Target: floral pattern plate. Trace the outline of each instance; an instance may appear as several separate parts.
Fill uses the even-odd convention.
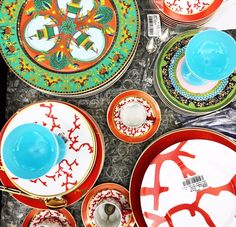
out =
[[[94,184],[96,181],[101,172],[104,161],[105,149],[104,141],[101,130],[97,124],[94,120],[88,113],[81,109],[75,106],[65,103],[57,101],[58,103],[65,104],[69,106],[82,114],[87,120],[90,124],[94,131],[97,143],[97,154],[93,169],[83,183],[73,190],[63,196],[63,198],[67,200],[67,205],[70,205],[74,203],[83,197]],[[11,195],[19,201],[31,207],[38,209],[47,209],[47,207],[43,199],[42,199],[37,196],[36,195],[34,199],[25,197],[20,195]],[[5,187],[17,188],[16,186],[8,176],[5,171],[0,169],[0,179]],[[16,115],[15,113],[8,121],[3,128],[1,132],[1,136],[0,141],[2,141],[2,137],[4,133],[6,128],[11,121],[15,116]]]
[[[175,144],[179,143],[183,141],[192,140],[206,140],[216,142],[216,143],[226,147],[232,151],[236,152],[236,144],[225,136],[212,130],[201,128],[187,128],[183,129],[180,129],[167,133],[159,138],[147,147],[137,162],[132,174],[130,186],[130,195],[131,205],[136,222],[140,226],[147,226],[141,209],[140,192],[141,187],[143,178],[148,167],[155,157],[167,148]],[[222,186],[222,191],[220,187],[219,190],[220,194],[216,193],[216,196],[226,193],[232,196],[230,192],[224,190]],[[227,179],[230,181],[231,174],[228,175],[227,168],[221,172],[227,175]],[[179,157],[179,165],[181,168],[181,164],[187,159],[184,157]],[[161,184],[161,191],[168,192],[164,184]],[[232,184],[235,184],[235,176],[231,176],[233,177],[233,181],[231,185],[229,185],[229,190],[233,189],[232,188]],[[191,212],[192,217],[198,217],[199,215],[198,211],[194,213],[194,210],[192,214]],[[170,177],[160,178],[163,180],[169,178],[175,178],[176,176],[172,174]],[[200,226],[216,226],[214,225],[206,225],[203,218],[203,225],[200,224]],[[194,164],[189,167],[194,171],[195,169]],[[153,193],[153,189],[149,189],[150,194]],[[199,196],[204,193],[204,191],[199,192]],[[169,226],[169,224],[163,223],[163,226]],[[170,161],[168,164],[173,164],[175,163]],[[222,171],[221,167],[219,167],[218,171]],[[165,168],[165,165],[158,167]],[[211,164],[215,162],[213,158]],[[155,192],[159,195],[159,190]],[[172,198],[171,200],[167,199],[171,204]],[[215,181],[219,178],[214,177]],[[182,226],[183,226],[183,223],[178,223]],[[166,216],[162,220],[166,220]],[[221,184],[216,185],[221,187]],[[186,151],[184,155],[188,154]],[[196,199],[196,193],[194,193],[195,197]],[[235,205],[234,201],[231,202]],[[221,165],[225,165],[222,162]],[[156,182],[158,184],[158,178]],[[213,182],[207,182],[210,184]],[[213,201],[215,196],[213,196]],[[204,155],[204,152],[201,154]],[[234,195],[235,197],[235,190]]]
[[[48,93],[56,95],[69,95],[84,96],[93,94],[101,90],[104,85],[111,84],[115,82],[131,59],[136,49],[140,33],[140,19],[137,4],[135,0],[121,0],[117,1],[109,0],[42,0],[30,0],[26,1],[20,0],[11,0],[1,2],[0,13],[0,49],[4,58],[9,66],[19,78],[35,88]]]
[[[113,183],[105,183],[97,186],[92,189],[86,196],[83,201],[81,209],[81,214],[83,222],[85,227],[97,227],[97,226],[94,220],[94,214],[96,205],[102,200],[107,198],[111,198],[116,200],[121,206],[122,214],[121,223],[118,227],[131,227],[135,224],[132,212],[130,208],[129,199],[129,194],[128,190],[120,185]]]
[[[152,1],[155,5],[160,10],[166,15],[172,19],[179,21],[188,22],[193,22],[197,21],[202,20],[210,16],[219,8],[223,1],[224,0],[177,0],[179,1],[173,0],[152,0]]]
[[[156,66],[156,71],[154,75],[155,86],[158,87],[157,92],[161,92],[166,102],[170,104],[174,108],[186,113],[203,114],[211,112],[222,108],[230,103],[234,98],[236,94],[236,71],[227,78],[221,81],[214,82],[210,82],[203,86],[192,86],[185,82],[181,74],[181,66],[184,60],[184,53],[186,46],[191,38],[199,31],[197,30],[191,30],[178,35],[170,40],[165,46],[161,52],[157,61]]]
[[[76,227],[76,223],[73,217],[70,213],[70,212],[65,209],[55,210],[38,210],[34,209],[30,211],[24,220],[22,227],[37,227],[41,226],[68,227]]]
[[[168,147],[155,157],[145,172],[140,191],[142,210],[147,226],[158,226],[164,224],[171,226],[204,226],[236,226],[236,221],[235,213],[236,211],[236,198],[235,194],[236,178],[236,167],[235,169],[236,155],[235,151],[226,146],[214,141],[199,139],[193,139],[180,142],[172,145]],[[225,207],[223,212],[221,207]]]
[[[14,184],[23,191],[32,195],[44,197],[49,197],[62,195],[71,191],[78,187],[86,178],[90,173],[93,167],[96,157],[97,152],[96,145],[96,140],[93,129],[89,123],[80,112],[69,106],[55,101],[44,101],[27,106],[19,111],[7,126],[3,135],[1,143],[1,148],[5,139],[12,129],[24,123],[34,123],[42,125],[50,129],[54,133],[60,135],[64,139],[66,146],[65,158],[52,168],[46,175],[34,180],[28,180],[17,178],[3,166],[6,172]]]
[[[124,92],[117,96],[111,103],[108,109],[107,114],[107,122],[110,129],[115,136],[120,139],[126,142],[134,143],[138,143],[143,142],[151,137],[155,134],[159,127],[161,119],[161,114],[159,106],[155,100],[151,96],[144,92],[139,90],[131,90]],[[124,120],[123,113],[131,116],[127,116],[131,119],[140,114],[138,121],[142,120],[140,125],[134,126],[128,125]],[[130,112],[124,113],[131,107],[132,109],[134,105],[134,109]],[[145,119],[139,119],[144,118]]]

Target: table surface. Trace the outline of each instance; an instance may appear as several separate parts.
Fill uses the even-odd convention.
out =
[[[99,178],[95,185],[107,182],[113,182],[122,185],[128,189],[133,168],[138,158],[145,148],[154,140],[164,133],[179,127],[175,122],[177,114],[162,103],[156,93],[153,86],[146,86],[146,84],[142,82],[142,77],[144,70],[140,65],[140,61],[147,56],[145,49],[147,38],[144,33],[144,29],[143,29],[138,49],[134,59],[130,67],[120,80],[107,90],[97,95],[82,99],[76,98],[62,98],[56,97],[42,93],[30,87],[16,77],[13,73],[9,73],[7,77],[6,110],[6,120],[10,118],[18,109],[36,101],[53,99],[54,100],[61,100],[73,104],[82,108],[92,115],[99,125],[103,133],[105,139],[106,151],[105,161],[103,169]],[[156,99],[160,106],[162,117],[161,125],[157,133],[150,139],[144,143],[134,145],[125,143],[115,138],[109,129],[106,120],[106,116],[108,107],[113,98],[120,93],[130,89],[138,89],[146,91]],[[6,227],[21,226],[21,224],[31,208],[30,208],[15,200],[8,193],[2,193],[1,210],[1,218],[0,227]],[[82,199],[68,208],[74,217],[77,223],[77,226],[83,226],[80,213]],[[139,0],[142,18],[145,19],[147,11],[143,10],[147,1],[145,0]],[[149,71],[149,75],[150,77],[153,71]],[[145,28],[144,23],[141,28]],[[143,24],[146,20],[142,20]]]

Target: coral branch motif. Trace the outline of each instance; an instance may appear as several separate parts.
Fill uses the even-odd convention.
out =
[[[132,213],[128,199],[120,192],[116,190],[106,189],[108,190],[103,190],[97,193],[92,199],[89,205],[88,211],[89,213],[88,215],[91,220],[91,221],[95,226],[95,222],[94,217],[96,207],[99,203],[105,199],[113,198],[118,204],[120,204],[122,216],[121,223],[118,227],[127,226],[132,216]]]
[[[68,160],[64,159],[59,163],[58,168],[54,175],[48,176],[50,175],[46,175],[47,178],[52,179],[54,180],[52,181],[56,181],[56,179],[63,177],[64,179],[64,183],[63,181],[61,187],[65,187],[65,191],[69,190],[71,188],[71,184],[73,186],[77,184],[77,180],[74,180],[72,183],[71,178],[72,180],[73,176],[71,172],[73,168],[71,167],[76,166],[80,165],[79,164],[76,159],[73,162],[69,163]]]
[[[30,223],[30,227],[44,226],[48,225],[52,225],[52,224],[64,227],[69,227],[71,226],[67,219],[61,212],[54,210],[46,210],[40,212],[34,216]]]
[[[145,218],[153,221],[152,226],[158,226],[163,223],[167,222],[169,226],[174,226],[172,219],[173,215],[181,211],[185,210],[189,211],[190,214],[193,218],[197,213],[201,214],[208,226],[215,227],[216,225],[210,216],[206,211],[199,207],[199,204],[202,197],[207,194],[217,196],[223,191],[227,191],[232,193],[232,184],[235,185],[236,183],[236,175],[235,175],[228,184],[222,186],[216,187],[208,187],[198,191],[196,191],[196,198],[194,202],[190,204],[180,204],[173,207],[166,212],[165,216],[160,216],[156,214],[149,212],[144,211],[143,213]],[[168,191],[170,189],[167,187],[162,187],[160,184],[160,173],[163,163],[167,160],[171,160],[175,162],[179,167],[184,178],[190,176],[194,176],[196,173],[187,167],[180,158],[180,156],[194,159],[195,156],[186,152],[182,150],[187,141],[184,141],[179,143],[177,147],[174,150],[167,153],[159,154],[157,158],[150,164],[155,164],[155,173],[154,188],[142,187],[140,192],[141,196],[146,196],[153,195],[154,204],[153,205],[153,210],[159,210],[159,201],[161,194]],[[235,196],[236,196],[236,192],[233,192]]]
[[[50,130],[53,132],[55,128],[56,128],[60,129],[61,127],[59,123],[57,123],[58,118],[52,113],[53,111],[53,104],[51,103],[48,105],[44,104],[40,104],[40,108],[41,107],[48,109],[48,113],[47,113],[44,115],[52,121]],[[43,122],[44,126],[46,126],[46,124],[47,123]]]
[[[185,1],[179,0],[164,0],[165,4],[172,10],[181,14],[190,15],[198,13],[204,10],[215,1],[211,0],[183,0]]]
[[[76,145],[79,141],[79,137],[77,136],[73,136],[73,133],[75,133],[75,131],[80,129],[81,125],[79,122],[80,118],[75,114],[74,116],[75,120],[73,122],[73,128],[69,129],[68,132],[69,133],[68,136],[69,142],[70,140],[69,149],[75,150],[73,151],[78,152],[82,149],[80,148],[82,148],[86,146],[88,147],[89,153],[93,153],[94,152],[94,148],[88,143],[84,143],[80,145],[80,146],[76,148],[75,144]]]
[[[141,136],[149,132],[155,122],[156,118],[152,115],[154,114],[152,109],[150,105],[147,101],[142,98],[136,97],[130,97],[123,100],[119,103],[115,109],[114,114],[114,121],[118,130],[124,134],[128,136],[132,136],[134,137]],[[136,102],[142,104],[145,109],[147,114],[147,118],[143,125],[137,128],[132,128],[127,126],[121,121],[120,112],[122,108],[123,107],[129,103],[131,103],[132,102]]]

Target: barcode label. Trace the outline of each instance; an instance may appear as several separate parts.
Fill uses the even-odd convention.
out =
[[[148,27],[148,36],[151,37],[159,37],[161,34],[161,27],[160,16],[157,14],[149,14],[147,15]]]
[[[202,190],[208,187],[208,185],[203,175],[197,175],[186,179],[184,179],[186,180],[182,182],[183,184],[183,189],[188,190],[190,190],[190,192],[194,192]]]

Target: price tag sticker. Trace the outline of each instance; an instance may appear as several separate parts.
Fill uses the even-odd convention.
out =
[[[161,31],[161,23],[159,14],[149,14],[147,15],[148,29],[148,37],[158,37],[160,36],[162,32]]]

